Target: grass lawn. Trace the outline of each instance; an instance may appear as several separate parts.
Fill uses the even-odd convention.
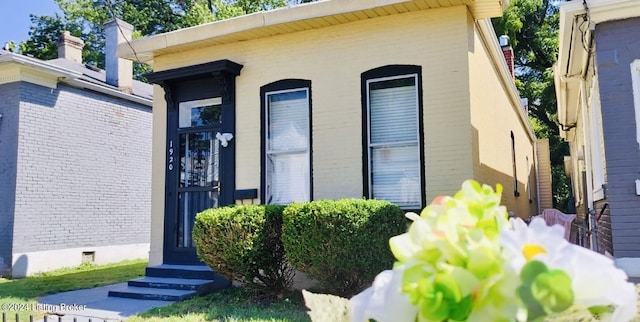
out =
[[[210,294],[196,297],[162,307],[155,308],[127,320],[129,322],[170,322],[174,321],[197,322],[204,321],[229,322],[310,322],[300,292],[293,293],[291,297],[282,300],[271,302],[255,300],[248,291],[234,287]]]
[[[36,304],[39,297],[50,294],[73,290],[90,288],[122,282],[144,275],[144,271],[147,264],[147,260],[138,260],[136,261],[126,261],[114,264],[104,265],[83,265],[79,267],[58,270],[21,279],[0,279],[0,304],[2,308],[0,312],[6,312],[11,322],[15,319],[15,314],[19,313],[21,321],[29,321],[29,315],[33,314],[35,319],[43,316],[42,312],[32,311],[31,305]],[[16,305],[19,307],[8,307],[7,304]]]
[[[238,322],[310,322],[302,297],[299,292],[293,293],[289,298],[272,302],[255,300],[251,293],[241,288],[229,288],[216,293],[196,297],[163,307],[156,308],[127,320],[132,322],[163,321],[184,321],[188,322],[203,321]],[[15,313],[19,313],[19,321],[29,321],[29,315],[33,315],[36,320],[42,318],[43,312],[34,311],[30,308],[37,303],[37,299],[46,295],[73,290],[90,288],[122,282],[144,275],[144,270],[147,265],[147,261],[139,260],[101,266],[93,265],[85,265],[75,268],[58,270],[21,279],[0,279],[0,312],[6,312],[9,321],[15,321]],[[14,307],[7,307],[8,303]]]

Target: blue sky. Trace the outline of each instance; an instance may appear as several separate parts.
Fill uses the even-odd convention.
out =
[[[30,14],[43,15],[48,15],[52,16],[55,12],[59,12],[57,4],[52,0],[3,0],[0,9],[0,47],[4,46],[5,42],[12,41],[19,42],[27,39],[30,25],[31,27]]]

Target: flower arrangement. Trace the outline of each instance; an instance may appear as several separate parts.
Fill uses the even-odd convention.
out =
[[[506,208],[500,205],[502,187],[498,185],[495,191],[489,186],[470,180],[463,183],[462,188],[454,197],[439,197],[420,214],[408,213],[407,217],[413,221],[406,233],[390,238],[390,249],[397,260],[392,270],[382,271],[375,279],[372,286],[349,300],[344,315],[354,322],[374,320],[378,322],[427,321],[541,321],[548,317],[576,310],[587,310],[592,314],[615,321],[630,321],[636,314],[637,296],[635,286],[627,281],[626,273],[615,267],[611,259],[566,241],[563,236],[563,228],[559,226],[548,227],[543,219],[536,218],[528,225],[520,219],[508,219]],[[313,296],[307,292],[305,296],[308,306],[313,307]]]

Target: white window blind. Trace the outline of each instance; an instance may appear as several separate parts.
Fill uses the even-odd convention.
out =
[[[416,209],[421,207],[421,201],[420,150],[419,145],[417,75],[405,76],[368,80],[369,145],[370,197],[390,201],[404,208]]]
[[[287,204],[297,201],[310,201],[310,137],[308,88],[266,93],[267,116],[266,187],[266,203],[273,204]]]

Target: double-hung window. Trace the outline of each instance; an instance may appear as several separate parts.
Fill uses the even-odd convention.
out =
[[[286,80],[267,85],[262,88],[263,110],[263,180],[264,202],[268,204],[288,204],[292,202],[302,202],[311,200],[311,148],[310,125],[310,81]]]
[[[365,97],[365,142],[366,154],[365,174],[366,178],[365,187],[369,198],[386,200],[396,204],[405,209],[419,209],[424,206],[423,173],[423,166],[421,148],[421,126],[420,79],[419,68],[411,66],[390,66],[374,70],[363,74],[363,90]],[[403,73],[408,71],[415,71],[411,73]]]

